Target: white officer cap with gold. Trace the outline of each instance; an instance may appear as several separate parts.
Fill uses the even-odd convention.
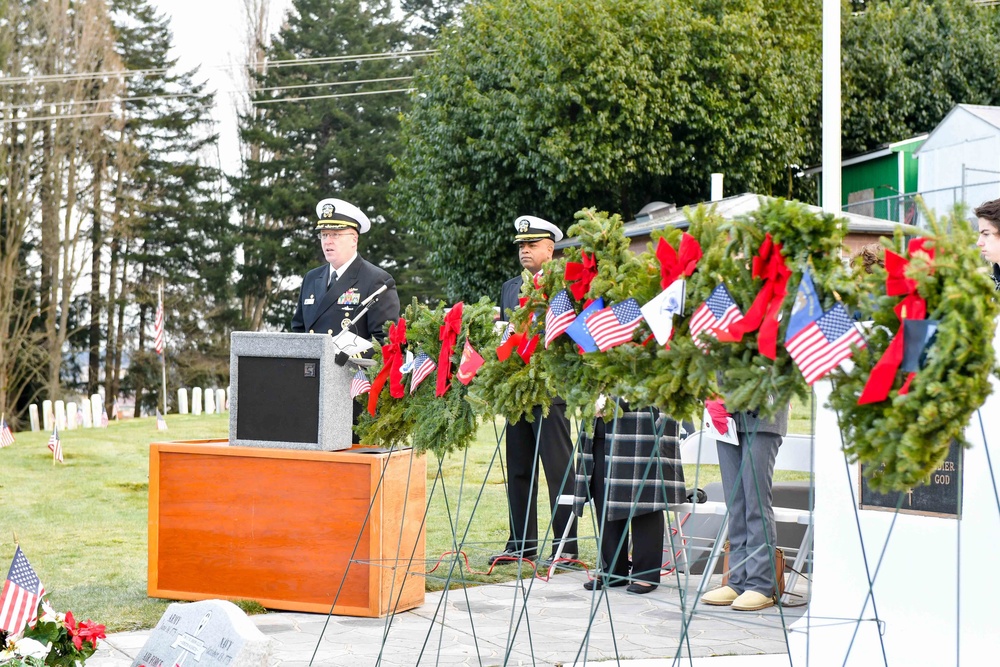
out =
[[[326,230],[351,229],[363,234],[370,229],[371,224],[367,215],[354,205],[342,200],[334,198],[328,198],[320,201],[316,206],[317,220],[315,230],[319,231]]]
[[[514,238],[514,243],[530,242],[542,239],[549,239],[555,242],[560,241],[563,237],[563,233],[556,225],[543,219],[529,215],[522,215],[515,220],[514,225],[517,232]]]

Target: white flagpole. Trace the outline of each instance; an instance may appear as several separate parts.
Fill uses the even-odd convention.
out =
[[[163,313],[163,340],[164,338],[163,352],[161,356],[162,394],[163,400],[163,412],[164,418],[167,413],[167,396],[166,373],[165,367],[166,345],[166,330],[165,311],[163,307],[163,284],[162,279],[159,291],[159,308],[161,313]]]
[[[825,211],[839,215],[842,213],[842,184],[841,171],[842,165],[841,142],[841,4],[839,0],[823,0],[822,93],[822,207]]]

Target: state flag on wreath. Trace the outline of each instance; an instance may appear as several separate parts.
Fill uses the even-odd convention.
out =
[[[843,361],[852,355],[851,344],[865,347],[865,342],[857,325],[851,318],[842,304],[838,303],[819,318],[805,327],[790,341],[786,343],[786,348],[803,375],[807,383],[811,386]]]
[[[786,343],[796,336],[800,331],[823,315],[822,307],[809,271],[807,267],[803,272],[801,280],[797,289],[796,297],[791,311],[785,339]]]
[[[567,290],[563,289],[558,292],[549,303],[545,317],[545,328],[544,345],[546,350],[553,340],[566,331],[577,317]]]
[[[484,359],[472,346],[467,337],[463,350],[457,374],[458,380],[464,385],[468,385],[484,363]]]
[[[164,417],[157,408],[156,413],[156,425],[158,431],[167,431],[168,427]]]
[[[673,319],[675,315],[683,316],[686,280],[682,279],[677,279],[658,295],[644,305],[640,309],[655,337],[659,345],[666,345],[672,334]]]
[[[604,308],[604,302],[602,297],[596,299],[581,312],[567,328],[566,332],[574,341],[579,346],[581,353],[590,352],[595,352],[599,349],[587,326],[586,322],[589,316]]]
[[[435,361],[426,353],[420,352],[414,360],[410,385],[410,394],[412,394],[421,383],[436,369],[437,365]]]
[[[743,315],[724,284],[720,283],[712,292],[707,300],[692,314],[689,326],[690,334],[698,348],[704,348],[708,345],[698,337],[702,333],[716,338],[719,332],[727,332],[730,326],[743,319]]]
[[[54,424],[53,431],[47,445],[49,449],[53,452],[53,459],[63,464],[63,453],[60,439],[58,433],[58,428]]]
[[[371,384],[363,370],[358,370],[353,377],[350,386],[350,396],[352,399],[364,394],[368,393],[371,388]]]
[[[14,444],[15,440],[9,426],[4,417],[0,417],[0,449]]]
[[[603,352],[613,347],[631,341],[634,332],[639,326],[643,318],[638,302],[634,298],[630,298],[594,313],[587,318],[585,323],[599,350]]]
[[[38,604],[45,592],[44,588],[35,572],[18,545],[0,596],[0,629],[12,636],[19,634],[26,626],[36,620]]]

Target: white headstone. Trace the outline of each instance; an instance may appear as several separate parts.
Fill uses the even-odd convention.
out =
[[[81,401],[80,411],[82,415],[81,419],[83,428],[89,428],[93,427],[92,413],[91,400],[85,397]]]
[[[66,405],[66,426],[67,430],[75,429],[79,426],[78,421],[78,405],[74,402],[68,402]]]
[[[39,431],[39,419],[38,408],[37,404],[29,404],[29,418],[31,431]]]
[[[51,400],[45,399],[42,404],[43,429],[50,432],[53,428],[54,421],[53,404]]]
[[[206,414],[213,414],[216,412],[215,407],[215,393],[213,389],[209,388],[204,388],[203,394],[204,400],[204,410]]]
[[[54,415],[55,423],[59,430],[66,430],[67,426],[66,411],[65,401],[61,400],[56,400],[54,403]]]
[[[192,390],[192,415],[201,415],[203,411],[203,393],[201,387],[194,387]]]
[[[103,400],[100,394],[95,393],[91,397],[91,410],[93,425],[95,427],[101,427],[103,421],[102,416],[106,416]]]
[[[218,413],[222,413],[226,411],[226,390],[222,388],[215,389],[215,400],[216,410]]]
[[[173,667],[177,665],[196,665],[200,667],[267,667],[273,650],[273,640],[263,634],[237,605],[223,600],[206,600],[192,603],[172,603],[166,610],[132,663],[132,667],[143,665],[150,667]]]
[[[788,635],[790,664],[832,664],[862,667],[878,662],[893,665],[945,665],[976,664],[1000,653],[1000,633],[996,632],[995,602],[1000,596],[1000,579],[989,574],[995,568],[998,510],[994,481],[1000,474],[1000,383],[992,377],[993,393],[973,417],[964,434],[972,447],[964,451],[960,472],[947,466],[940,475],[959,475],[961,496],[961,518],[917,515],[857,508],[859,476],[857,463],[846,465],[836,413],[829,409],[817,410],[815,453],[814,571],[808,614],[794,623]],[[826,405],[831,387],[828,381],[817,382],[815,405]]]
[[[189,414],[188,400],[188,396],[186,388],[179,388],[177,391],[178,404],[178,408],[179,414],[186,415],[184,414]]]

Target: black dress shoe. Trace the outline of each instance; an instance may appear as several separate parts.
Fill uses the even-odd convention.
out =
[[[632,583],[628,585],[626,591],[635,594],[645,594],[650,593],[657,589],[657,585],[655,584]]]
[[[512,564],[524,559],[534,560],[536,554],[533,552],[523,552],[506,550],[500,553],[490,556],[487,563],[492,566],[498,564]]]
[[[600,575],[584,583],[583,586],[587,591],[598,590],[602,590],[604,587],[604,582]],[[610,580],[607,584],[608,588],[620,587],[629,585],[627,578],[614,576],[610,578]]]

